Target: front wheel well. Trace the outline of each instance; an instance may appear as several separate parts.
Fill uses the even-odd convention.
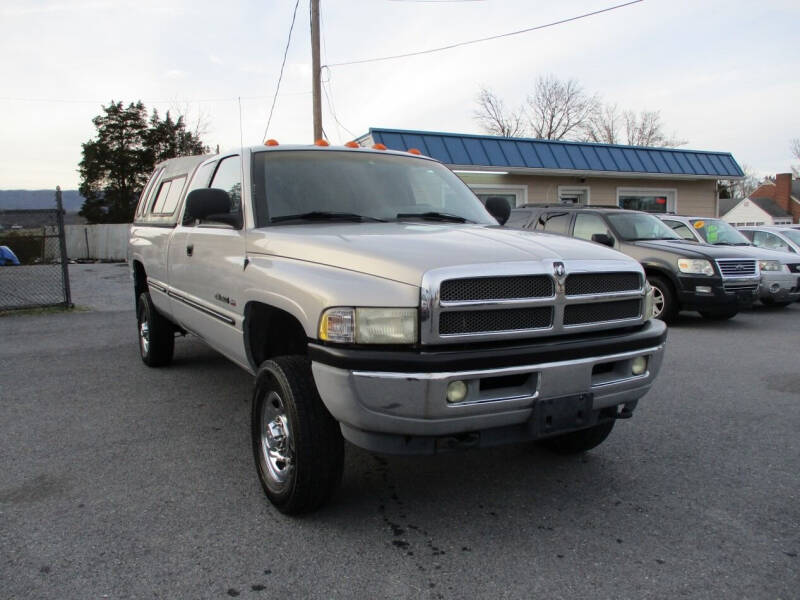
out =
[[[142,263],[137,260],[133,262],[134,287],[135,297],[135,301],[138,301],[140,294],[149,291],[146,273]]]
[[[245,308],[245,316],[244,339],[247,356],[251,365],[255,370],[265,361],[279,356],[300,355],[307,355],[307,336],[300,322],[291,314],[281,309],[265,304],[257,302],[249,302]]]

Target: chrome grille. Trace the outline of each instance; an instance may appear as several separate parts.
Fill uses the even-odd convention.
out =
[[[544,275],[537,275],[533,276],[503,277],[485,277],[452,279],[442,282],[440,290],[441,302],[447,302],[533,298],[551,297],[554,293],[554,283],[551,277]]]
[[[754,292],[758,289],[759,285],[758,283],[749,283],[723,282],[723,287],[726,291],[739,292],[743,291],[748,292]]]
[[[564,325],[567,326],[589,323],[613,321],[634,318],[640,316],[641,312],[641,302],[638,300],[626,300],[622,301],[593,303],[569,305],[565,307],[564,318]]]
[[[636,273],[581,273],[569,275],[566,279],[565,291],[568,296],[575,295],[588,295],[637,290],[641,287],[641,277]]]
[[[422,344],[441,344],[457,342],[461,340],[469,342],[532,338],[606,329],[643,322],[642,309],[645,293],[645,281],[640,267],[628,259],[585,260],[569,259],[558,261],[539,260],[446,267],[430,270],[423,275],[420,294],[420,340]]]
[[[526,308],[480,311],[457,311],[445,312],[440,315],[439,328],[439,335],[468,334],[483,332],[513,331],[537,329],[550,327],[552,323],[552,307],[537,307],[535,308]]]
[[[723,278],[730,277],[752,277],[757,275],[757,261],[752,259],[717,259],[717,263]]]

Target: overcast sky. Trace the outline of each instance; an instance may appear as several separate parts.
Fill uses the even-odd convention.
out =
[[[689,140],[688,148],[727,151],[762,175],[788,171],[793,162],[789,140],[800,136],[800,52],[798,48],[799,1],[646,0],[635,5],[549,29],[413,58],[325,69],[330,104],[324,100],[323,125],[332,143],[342,143],[375,127],[479,133],[473,114],[479,86],[488,86],[510,104],[522,102],[540,73],[578,79],[586,89],[626,108],[660,110],[668,131]],[[242,136],[245,145],[262,142],[295,0],[228,1],[140,0],[2,0],[0,14],[0,189],[77,188],[81,145],[95,134],[91,119],[112,99],[127,103],[141,99],[149,109],[182,108],[191,120],[203,116],[210,124],[204,140],[223,149],[240,145],[239,101],[241,96]],[[618,4],[624,0],[478,0],[474,1],[322,0],[323,65],[410,52],[534,26]],[[308,0],[301,0],[279,97],[268,136],[285,143],[312,142],[310,49]]]

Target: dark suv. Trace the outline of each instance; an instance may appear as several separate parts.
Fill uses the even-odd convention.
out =
[[[599,207],[576,205],[527,205],[512,211],[505,225],[514,228],[571,236],[596,242],[616,249],[638,260],[645,269],[649,283],[653,286],[656,316],[668,322],[674,319],[680,310],[696,310],[706,318],[725,319],[732,317],[743,307],[751,305],[757,297],[760,275],[758,261],[735,249],[707,246],[684,240],[652,214],[609,207]]]

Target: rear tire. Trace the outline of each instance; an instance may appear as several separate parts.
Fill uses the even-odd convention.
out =
[[[709,310],[699,311],[702,316],[707,319],[712,320],[720,321],[727,320],[732,318],[739,313],[738,309],[720,309],[718,310]]]
[[[673,323],[679,313],[679,308],[676,295],[670,282],[664,277],[657,275],[648,275],[647,280],[653,288],[655,317],[667,323]]]
[[[542,440],[541,445],[558,454],[573,454],[585,452],[601,444],[610,434],[615,424],[615,420],[600,423],[590,428],[576,431],[556,436],[548,439]]]
[[[340,484],[344,462],[344,443],[339,424],[328,411],[319,396],[311,371],[310,361],[304,356],[284,356],[263,362],[257,374],[251,410],[251,439],[257,469],[264,492],[277,509],[286,514],[298,514],[313,511],[328,501]]]
[[[159,367],[168,365],[172,361],[174,350],[175,329],[173,325],[157,311],[148,292],[144,292],[139,295],[137,306],[137,317],[140,355],[144,363],[151,367]]]

